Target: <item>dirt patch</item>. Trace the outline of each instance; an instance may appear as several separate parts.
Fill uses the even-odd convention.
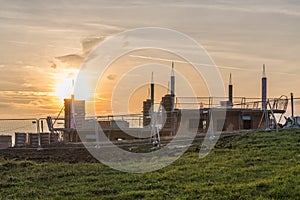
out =
[[[0,159],[9,160],[29,160],[37,162],[67,162],[71,163],[84,162],[99,162],[88,152],[89,151],[83,147],[85,146],[79,145],[66,145],[62,146],[50,147],[40,149],[34,148],[16,148],[4,149],[0,150]]]

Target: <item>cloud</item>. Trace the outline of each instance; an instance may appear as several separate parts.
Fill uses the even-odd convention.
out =
[[[80,54],[76,54],[76,53],[55,57],[55,59],[59,60],[59,61],[68,65],[68,67],[77,69],[81,67],[85,59],[94,48],[101,42],[106,38],[104,37],[90,37],[86,38],[81,41],[82,51],[84,53]],[[54,68],[58,67],[57,66],[54,61],[49,61],[52,63],[51,67]]]
[[[55,58],[63,62],[69,63],[73,61],[77,62],[81,62],[83,59],[83,57],[79,55],[75,54],[68,54],[70,55],[66,55],[57,57]]]
[[[107,79],[112,80],[116,80],[114,79],[118,76],[114,74],[111,74],[107,76]]]
[[[57,64],[55,62],[51,61],[49,61],[50,65],[51,63],[50,68],[56,69],[57,68]]]
[[[95,101],[93,102],[111,102],[111,100],[110,99],[97,96],[95,99],[97,100]]]
[[[31,116],[35,115],[40,116],[44,116],[49,114],[53,114],[58,112],[59,106],[54,98],[48,98],[52,95],[46,92],[24,91],[2,91],[0,94],[0,107],[2,112],[1,114],[5,113],[5,117],[11,116],[9,117]]]
[[[151,60],[160,61],[170,62],[179,63],[191,64],[201,66],[211,67],[215,66],[215,65],[212,65],[200,63],[190,63],[185,61],[173,59],[168,59],[156,57],[139,55],[130,54],[129,56],[135,58]],[[216,66],[216,67],[220,69],[224,69],[241,71],[256,72],[261,72],[261,68],[248,68],[244,66],[229,66],[221,65],[217,65]],[[229,54],[228,51],[226,55],[227,57],[232,56],[232,58],[243,60],[250,59],[254,60],[254,59],[258,57],[252,57],[248,55],[247,56],[240,54],[235,54],[233,53]],[[298,74],[281,71],[274,71],[274,70],[270,72],[267,73],[274,74],[285,75],[294,76],[298,76]],[[110,80],[114,80],[108,77],[106,77]],[[273,59],[269,61],[272,62],[270,61],[275,60]],[[280,62],[278,61],[277,61],[275,62]]]
[[[8,41],[6,42],[13,43],[19,45],[23,45],[27,46],[30,45],[34,45],[34,43],[23,41]]]
[[[174,6],[186,8],[197,8],[210,9],[224,11],[234,11],[238,12],[257,13],[279,14],[283,15],[292,16],[300,16],[300,12],[296,9],[300,7],[299,6],[296,2],[294,3],[286,1],[287,2],[281,1],[277,2],[273,0],[274,1],[239,1],[233,0],[235,1],[228,1],[216,2],[212,1],[209,3],[202,4],[200,3],[185,3],[187,2],[178,3]]]
[[[23,82],[22,87],[28,88],[32,88],[34,86],[30,83],[24,83]]]
[[[29,70],[30,68],[30,70],[38,67],[31,65],[26,65],[21,67],[25,68],[23,69]]]
[[[82,50],[84,55],[86,55],[90,53],[96,46],[97,45],[103,41],[104,41],[105,37],[104,36],[102,37],[92,37],[86,38],[81,41],[82,45]]]
[[[69,66],[67,67],[74,68],[79,68],[81,65],[84,59],[85,58],[80,55],[76,54],[71,54],[67,55],[56,57],[56,59],[62,62],[67,64]]]

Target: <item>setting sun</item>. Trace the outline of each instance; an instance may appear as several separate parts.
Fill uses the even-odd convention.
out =
[[[59,98],[60,103],[63,104],[65,98],[70,98],[71,95],[74,91],[74,87],[73,83],[75,80],[78,73],[78,70],[72,69],[73,70],[69,70],[64,74],[62,74],[60,78],[57,82],[55,89],[55,96]]]

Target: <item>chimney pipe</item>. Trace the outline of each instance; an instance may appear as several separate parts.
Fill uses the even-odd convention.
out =
[[[172,111],[174,111],[175,107],[175,82],[174,67],[174,62],[172,62],[172,66],[171,77],[171,90],[172,106]]]
[[[291,94],[291,112],[293,120],[294,120],[294,97],[292,92]]]
[[[267,79],[266,74],[265,65],[264,63],[263,68],[262,84],[262,110],[266,110],[267,108]]]
[[[233,104],[233,89],[232,80],[232,76],[230,72],[229,85],[228,91],[229,93],[229,102],[232,107]]]
[[[154,111],[154,82],[153,77],[153,73],[152,71],[151,84],[151,111]]]

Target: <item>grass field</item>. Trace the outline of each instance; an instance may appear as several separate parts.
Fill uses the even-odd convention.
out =
[[[132,174],[116,171],[100,163],[90,162],[80,162],[70,163],[62,161],[52,162],[39,162],[28,160],[13,159],[8,160],[0,155],[0,198],[5,199],[106,199],[300,199],[300,134],[294,130],[277,133],[273,132],[265,133],[249,133],[231,137],[222,138],[212,152],[203,159],[199,159],[199,148],[201,143],[196,143],[179,159],[171,165],[158,171],[144,174]]]

